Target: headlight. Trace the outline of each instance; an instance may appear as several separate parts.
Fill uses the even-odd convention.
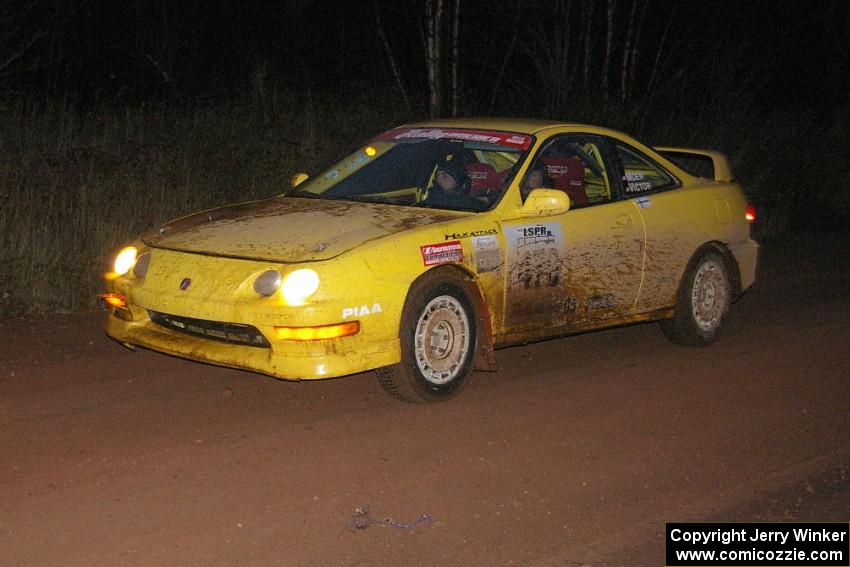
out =
[[[119,275],[124,275],[135,265],[137,252],[137,248],[133,246],[129,246],[122,249],[118,254],[114,262],[114,272]]]
[[[253,288],[259,294],[265,296],[270,296],[276,292],[279,288],[281,283],[281,273],[275,270],[267,270],[258,276],[255,281]]]
[[[314,271],[309,269],[299,269],[288,274],[284,279],[282,285],[282,294],[286,303],[294,306],[303,305],[307,299],[317,291],[320,282],[318,274]]]

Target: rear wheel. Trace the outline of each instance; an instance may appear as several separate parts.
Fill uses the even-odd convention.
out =
[[[696,263],[685,277],[679,291],[674,318],[661,321],[662,332],[674,343],[687,346],[707,346],[718,339],[728,315],[731,299],[731,290],[729,274],[723,259],[717,252],[706,252]]]
[[[477,339],[474,312],[468,297],[461,286],[443,281],[424,285],[412,293],[404,310],[400,332],[402,359],[399,364],[376,370],[378,380],[387,392],[403,401],[417,403],[442,401],[456,394],[471,374],[472,364]]]

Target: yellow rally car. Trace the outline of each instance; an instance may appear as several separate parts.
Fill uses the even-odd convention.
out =
[[[603,327],[657,319],[672,342],[696,346],[711,344],[719,336],[732,301],[755,282],[758,244],[749,237],[752,212],[723,155],[711,151],[648,147],[623,134],[599,127],[536,121],[454,120],[409,125],[385,132],[315,177],[297,173],[291,190],[282,196],[202,212],[165,224],[119,252],[102,297],[110,307],[106,330],[117,341],[203,362],[247,369],[290,380],[331,378],[374,369],[384,389],[406,402],[439,401],[456,393],[474,369],[495,370],[494,348]],[[702,177],[687,171],[702,162],[710,172]]]

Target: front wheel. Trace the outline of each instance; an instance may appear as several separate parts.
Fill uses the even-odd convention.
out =
[[[673,318],[661,321],[662,330],[669,340],[677,344],[688,346],[706,346],[716,341],[720,335],[729,311],[731,300],[730,278],[723,258],[717,252],[706,252],[686,275],[680,288]]]
[[[400,332],[402,359],[399,364],[375,370],[379,381],[388,393],[403,401],[417,403],[442,401],[456,394],[471,374],[472,362],[476,348],[477,338],[474,312],[469,299],[461,286],[448,282],[435,282],[413,291],[404,310]]]

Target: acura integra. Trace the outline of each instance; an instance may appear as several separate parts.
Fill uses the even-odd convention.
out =
[[[283,195],[196,213],[148,231],[119,252],[106,279],[107,333],[119,342],[208,363],[251,370],[288,380],[324,379],[375,370],[380,384],[392,395],[410,402],[445,400],[457,392],[475,370],[496,370],[495,348],[607,327],[654,320],[675,344],[707,346],[719,337],[731,305],[755,280],[758,246],[749,234],[753,214],[722,153],[705,150],[648,147],[619,132],[592,126],[516,120],[452,120],[408,125],[379,134],[318,175],[296,174]]]

